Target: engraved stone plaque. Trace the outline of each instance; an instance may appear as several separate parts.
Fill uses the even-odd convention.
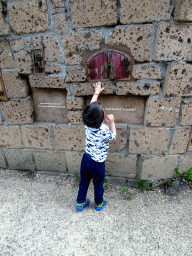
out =
[[[139,124],[143,124],[144,113],[145,105],[145,99],[144,97],[126,96],[99,96],[98,100],[102,105],[104,110],[105,116],[108,114],[113,114],[115,119],[116,124],[117,123],[122,123]],[[86,105],[90,104],[91,98],[92,97],[87,97],[86,100]]]
[[[66,100],[66,97],[67,93],[65,90],[55,89],[46,89],[32,88],[34,102],[35,108],[36,121],[40,122],[57,123],[68,123]]]

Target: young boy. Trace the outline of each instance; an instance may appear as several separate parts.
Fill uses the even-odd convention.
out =
[[[90,200],[86,198],[87,192],[91,179],[93,179],[94,189],[94,196],[96,207],[94,208],[98,211],[101,211],[107,202],[106,196],[103,196],[104,191],[103,184],[104,186],[105,170],[105,159],[106,161],[109,145],[109,141],[116,139],[116,129],[114,121],[114,115],[110,114],[106,116],[105,121],[110,124],[110,129],[103,123],[104,119],[104,112],[101,105],[97,100],[100,93],[105,88],[101,88],[101,82],[97,82],[99,83],[94,84],[95,92],[93,96],[89,105],[84,109],[83,114],[83,120],[85,124],[86,134],[86,153],[84,153],[81,164],[81,168],[80,172],[81,178],[79,186],[79,193],[78,191],[76,210],[82,210],[90,204]]]

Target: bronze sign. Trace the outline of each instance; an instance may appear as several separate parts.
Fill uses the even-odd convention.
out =
[[[100,96],[98,100],[102,105],[104,110],[105,115],[109,114],[113,114],[115,119],[116,124],[117,123],[122,123],[139,124],[143,124],[144,113],[145,105],[145,99],[144,97],[120,96]],[[91,98],[92,97],[87,97],[86,101],[86,105],[90,104]]]
[[[59,123],[68,123],[67,111],[66,100],[66,96],[67,92],[66,91],[57,89],[58,90],[52,89],[46,89],[32,88],[35,108],[36,121],[40,122]]]

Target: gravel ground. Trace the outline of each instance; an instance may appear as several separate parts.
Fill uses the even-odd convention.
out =
[[[26,175],[22,172],[0,170],[0,216],[1,220],[0,233],[0,256],[13,255],[26,256],[30,255],[61,256],[91,256],[95,255],[104,256],[165,255],[175,256],[192,255],[192,190],[188,189],[182,191],[175,197],[166,196],[161,188],[156,188],[154,191],[140,192],[133,188],[129,188],[127,192],[118,192],[118,186],[112,184],[106,192],[108,203],[101,212],[96,212],[93,197],[93,185],[89,188],[88,196],[91,200],[91,204],[81,212],[77,212],[75,208],[78,189],[78,184],[70,177],[62,177],[36,174],[35,176]],[[124,193],[128,195],[134,194],[132,200],[124,200]]]

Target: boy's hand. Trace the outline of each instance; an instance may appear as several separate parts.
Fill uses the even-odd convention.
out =
[[[114,122],[114,115],[113,114],[109,114],[105,117],[105,121],[110,124],[113,122]]]
[[[96,91],[99,95],[100,93],[100,92],[104,90],[104,86],[102,89],[101,85],[102,86],[101,82],[97,82],[99,83],[93,84],[94,89],[95,87],[95,93]]]

